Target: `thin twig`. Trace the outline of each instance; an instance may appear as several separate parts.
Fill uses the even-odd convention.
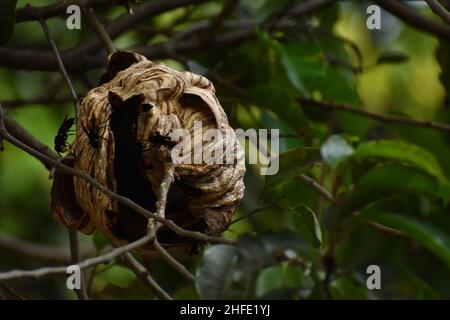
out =
[[[4,138],[5,140],[52,167],[56,170],[64,173],[78,177],[89,183],[114,200],[125,205],[141,214],[147,218],[151,218],[172,230],[180,236],[204,241],[208,242],[219,243],[234,245],[236,241],[211,236],[195,231],[190,231],[179,227],[176,223],[171,220],[163,218],[156,214],[150,212],[133,201],[112,191],[102,184],[93,178],[88,174],[72,168],[63,164],[55,159],[43,154],[40,152],[16,139],[16,138],[9,134],[4,125],[4,112],[0,102],[0,136]]]
[[[0,283],[0,293],[2,288],[4,293],[4,291],[6,291],[10,292],[12,294],[18,298],[18,299],[23,300],[28,300],[25,297],[11,287],[5,283]],[[5,296],[6,298],[6,295]]]
[[[166,163],[163,178],[160,185],[158,197],[158,200],[156,204],[156,214],[158,217],[165,218],[165,213],[168,193],[171,185],[174,179],[174,172],[175,166],[171,163]],[[156,236],[154,236],[153,241],[153,246],[161,255],[171,265],[179,272],[183,275],[190,280],[195,282],[195,276],[190,273],[187,269],[170,255],[159,243]],[[154,235],[155,235],[161,224],[159,223],[155,225],[152,219],[149,219],[149,232]]]
[[[324,207],[325,201],[324,197],[318,197],[317,203],[316,206],[316,211],[315,211],[320,222],[322,219],[324,212]],[[328,169],[326,166],[322,166],[320,171],[320,175],[318,183],[319,185],[323,186],[325,182],[325,180],[327,176]]]
[[[370,221],[367,221],[369,225],[373,227],[383,233],[388,235],[392,235],[400,237],[409,238],[411,237],[406,233],[400,230],[393,228],[391,228],[381,224],[374,221],[368,220]]]
[[[5,249],[12,250],[20,254],[28,256],[34,259],[54,261],[66,262],[70,261],[70,256],[68,253],[67,247],[63,247],[40,244],[23,240],[10,235],[4,234],[0,234],[0,247]],[[89,255],[93,253],[92,250],[88,250],[88,248],[81,248],[84,250],[81,250],[83,255]]]
[[[387,123],[393,123],[412,126],[428,128],[439,130],[445,132],[450,132],[450,125],[443,123],[433,121],[412,119],[398,116],[390,115],[384,115],[372,112],[362,109],[354,107],[348,104],[330,101],[322,101],[306,98],[301,98],[297,101],[302,105],[306,105],[328,109],[333,110],[345,111],[355,113],[367,117],[381,121]]]
[[[5,114],[3,119],[6,130],[16,139],[45,155],[50,158],[57,160],[61,157],[54,151],[49,147],[41,142],[32,135],[24,128],[11,117],[9,115]],[[52,168],[52,166],[45,162],[40,159],[38,159],[46,168],[49,172]]]
[[[65,15],[69,4],[80,6],[88,6],[92,7],[117,5],[117,1],[111,0],[72,0],[70,1],[60,1],[56,3],[44,6],[31,8],[27,5],[16,10],[16,23],[38,20],[40,18],[47,19],[56,16],[61,15]]]
[[[221,228],[217,231],[214,232],[218,234],[219,234],[225,231],[232,225],[240,221],[248,218],[258,213],[275,206],[277,205],[279,201],[286,197],[287,196],[283,195],[279,197],[279,198],[272,202],[268,204],[261,206],[259,206],[248,213],[226,224]],[[261,192],[261,198],[262,196],[263,192],[262,194]]]
[[[297,177],[301,180],[305,182],[315,190],[320,196],[328,201],[333,203],[335,201],[333,197],[330,192],[328,192],[325,188],[312,178],[304,174],[301,174]]]
[[[156,215],[157,215],[162,218],[165,218],[165,214],[167,198],[168,193],[171,185],[174,179],[174,172],[175,166],[171,163],[166,163],[165,168],[164,175],[160,185],[158,203],[157,201],[156,208]]]
[[[204,0],[154,0],[145,3],[138,7],[133,15],[127,14],[114,21],[107,29],[110,38],[114,39],[126,31],[145,21],[150,17],[166,11],[191,4],[206,1]],[[56,62],[51,52],[14,48],[0,48],[0,65],[10,68],[29,70],[41,70],[52,71],[56,69]],[[216,35],[209,44],[194,37],[179,42],[175,49],[176,53],[183,54],[197,50],[203,50],[213,45],[230,46],[240,43],[254,36],[258,25],[251,24],[244,27],[239,25],[234,31]],[[83,71],[97,67],[104,67],[105,61],[104,56],[98,53],[99,41],[95,39],[76,48],[65,50],[61,54],[67,70]],[[336,2],[336,0],[309,0],[299,4],[288,16],[294,18],[303,15],[312,14]],[[132,50],[153,59],[167,58],[169,42],[156,43],[149,46],[132,48]],[[289,23],[276,26],[282,30],[293,27]]]
[[[428,32],[443,39],[450,40],[450,26],[428,19],[412,8],[406,4],[399,1],[393,0],[376,0],[376,2],[388,11],[416,29]]]
[[[64,104],[68,102],[74,100],[70,97],[56,97],[56,98],[52,96],[44,96],[35,98],[27,99],[18,99],[3,101],[3,105],[5,109],[14,109],[25,106],[30,105],[57,105]]]
[[[81,259],[80,256],[79,243],[78,232],[75,230],[68,230],[70,247],[71,263],[72,264],[74,265],[79,263]],[[77,295],[79,300],[88,300],[88,297],[85,284],[86,284],[85,279],[84,273],[82,271],[81,273],[81,280],[80,278],[81,287],[80,289],[76,289],[74,290]]]
[[[39,17],[39,21],[56,58],[58,65],[59,69],[65,80],[70,90],[71,95],[73,100],[74,106],[75,119],[77,119],[79,114],[79,100],[76,92],[72,82],[66,70],[63,62],[55,42],[53,38],[47,25],[46,21]],[[71,260],[71,264],[77,264],[80,260],[79,244],[78,235],[76,230],[68,230],[70,246]],[[87,292],[85,285],[85,278],[84,273],[81,273],[81,288],[74,290],[80,300],[88,300]]]
[[[161,255],[172,267],[189,280],[195,282],[196,278],[191,272],[187,270],[185,266],[179,262],[168,253],[160,244],[157,239],[158,238],[154,238],[153,243],[154,248],[158,251]]]
[[[174,174],[175,166],[171,163],[166,163],[165,166],[164,175],[160,185],[158,200],[156,206],[156,215],[162,218],[165,218],[165,213],[168,193],[171,185],[174,179]],[[153,245],[156,250],[160,253],[163,258],[167,261],[179,272],[183,275],[190,280],[195,282],[195,276],[190,273],[187,269],[170,255],[159,243],[156,236],[153,239]],[[158,224],[151,229],[150,228],[150,232],[156,233],[161,224]]]
[[[432,11],[443,19],[446,23],[450,24],[450,13],[439,1],[435,0],[425,0],[428,5]]]
[[[140,278],[151,290],[157,297],[163,300],[172,300],[172,297],[162,288],[159,285],[149,273],[147,269],[137,260],[134,258],[132,254],[128,252],[123,255],[122,256],[127,264]]]
[[[209,43],[211,40],[213,36],[220,28],[227,16],[231,14],[236,6],[238,5],[239,1],[240,0],[230,0],[226,1],[222,8],[222,9],[219,14],[211,19],[208,23],[209,25],[207,29],[204,33],[204,39],[205,43]]]
[[[7,300],[7,298],[1,283],[0,284],[0,300]]]
[[[115,47],[110,37],[104,27],[99,21],[96,16],[93,9],[89,8],[83,7],[83,10],[84,14],[92,28],[102,42],[108,54],[112,54],[116,51]]]
[[[46,22],[41,18],[39,18],[39,23],[40,23],[48,41],[52,49],[56,59],[58,67],[66,82],[68,86],[73,100],[74,106],[75,118],[77,119],[79,111],[79,100],[76,91],[70,78],[67,72],[58,49],[54,40],[51,35]]]
[[[151,276],[146,268],[135,259],[130,253],[123,255],[123,257],[129,266],[160,299],[172,300],[171,296],[165,292]],[[158,196],[158,200],[156,204],[156,216],[165,219],[165,213],[168,193],[174,178],[174,164],[166,164],[163,178],[161,182]],[[161,225],[159,222],[155,224],[154,219],[150,218],[148,220],[148,233],[151,237],[153,241],[152,244],[156,248],[157,239],[156,235],[157,231]],[[168,254],[162,247],[161,249],[163,256]]]
[[[99,264],[106,263],[111,261],[117,257],[140,247],[148,243],[152,239],[151,235],[147,234],[147,235],[139,239],[124,246],[116,248],[109,252],[105,254],[100,256],[87,259],[77,264],[80,269],[85,269]],[[46,267],[33,270],[13,270],[5,272],[0,272],[0,281],[1,281],[19,278],[34,278],[36,279],[45,276],[57,274],[65,274],[68,266],[60,266],[58,267]]]

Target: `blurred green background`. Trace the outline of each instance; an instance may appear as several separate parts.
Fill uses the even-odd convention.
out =
[[[332,299],[429,299],[450,298],[450,219],[449,215],[450,133],[417,126],[389,124],[351,113],[299,104],[296,99],[307,98],[345,103],[374,112],[449,123],[449,44],[408,26],[382,10],[382,30],[367,30],[365,11],[370,1],[339,1],[313,15],[293,17],[285,30],[271,30],[260,26],[245,40],[223,46],[216,44],[160,60],[177,69],[202,73],[214,82],[218,97],[234,128],[259,128],[280,129],[280,171],[277,176],[261,177],[258,165],[247,165],[245,198],[234,217],[253,214],[231,226],[224,236],[239,239],[237,247],[207,246],[201,253],[181,260],[199,277],[195,287],[158,259],[148,262],[151,273],[168,292],[179,299],[218,298]],[[68,246],[67,232],[52,219],[50,212],[50,181],[48,171],[36,160],[6,142],[5,151],[0,153],[0,233],[47,246]],[[0,64],[0,98],[11,116],[42,142],[50,146],[64,115],[73,113],[68,90],[59,72],[28,71],[12,69]],[[114,42],[119,48],[146,47],[167,41],[196,24],[214,19],[230,1],[201,1],[147,19],[138,26],[120,35]],[[152,294],[120,261],[88,271],[91,297],[120,299],[153,298]],[[288,12],[303,1],[238,0],[216,34],[225,34],[239,29],[239,21],[257,21]],[[9,281],[9,285],[28,299],[59,299],[76,297],[65,286],[65,276]],[[6,47],[50,50],[38,22],[18,22]],[[60,51],[77,46],[94,36],[83,19],[81,30],[67,31],[64,19],[56,17],[47,22]],[[65,262],[33,258],[2,246],[0,241],[0,270],[36,268]],[[85,72],[69,72],[81,97],[96,83],[104,70],[96,69]],[[380,290],[367,290],[365,269],[371,264],[380,265],[383,283]],[[102,235],[82,236],[82,244],[91,255],[108,249]],[[96,11],[106,25],[127,12],[124,6],[103,6]],[[322,184],[335,199],[334,203],[323,200],[300,175],[305,174]],[[31,100],[50,96],[55,102],[42,104],[30,103],[8,108],[15,100]],[[429,19],[440,20],[423,4],[414,7]],[[51,4],[55,1],[33,0],[35,7]],[[193,38],[205,36],[201,28],[188,35]],[[365,70],[357,70],[359,52]],[[18,0],[17,8],[25,6],[28,1]]]

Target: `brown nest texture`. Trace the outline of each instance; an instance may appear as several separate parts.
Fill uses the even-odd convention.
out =
[[[245,168],[242,149],[215,94],[214,85],[207,79],[197,74],[176,71],[163,64],[151,62],[144,57],[131,52],[116,52],[109,57],[107,73],[102,77],[102,84],[88,92],[81,102],[75,139],[62,163],[88,174],[111,190],[132,200],[151,212],[155,212],[158,192],[167,164],[174,164],[174,179],[169,190],[166,206],[166,217],[185,229],[216,235],[231,219],[237,204],[243,197]],[[147,231],[147,220],[143,215],[112,199],[84,180],[80,178],[56,172],[52,189],[52,211],[57,220],[67,228],[89,234],[100,231],[106,234],[115,245],[122,245],[143,237]],[[156,236],[165,247],[189,246],[194,244],[189,240],[178,236],[172,231],[162,227]],[[210,129],[214,129],[223,135],[207,139],[195,135],[199,128],[204,133]],[[203,159],[207,152],[215,161],[207,161]],[[173,160],[174,150],[177,150],[178,160]],[[141,250],[151,250],[149,246]]]

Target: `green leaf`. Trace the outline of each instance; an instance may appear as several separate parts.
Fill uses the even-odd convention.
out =
[[[353,279],[345,276],[341,276],[331,282],[330,287],[330,292],[333,299],[342,300],[367,300],[369,297],[368,293],[368,289]]]
[[[410,58],[408,55],[402,52],[398,51],[387,51],[383,53],[382,53],[378,59],[377,60],[377,64],[397,64],[407,62]]]
[[[257,278],[256,285],[256,294],[259,298],[269,293],[278,289],[295,288],[299,289],[302,284],[302,281],[304,270],[299,266],[290,265],[286,263],[282,263],[284,264],[269,267],[261,271]]]
[[[440,40],[438,46],[436,50],[436,59],[439,64],[441,71],[439,77],[440,82],[445,92],[445,97],[443,105],[446,107],[440,112],[446,114],[446,117],[440,121],[442,121],[445,119],[448,121],[448,109],[450,106],[450,47],[450,43],[445,40]]]
[[[401,194],[415,193],[429,195],[447,200],[450,200],[450,183],[438,181],[435,177],[431,176],[422,170],[417,168],[393,163],[389,163],[376,166],[362,176],[355,183],[355,187],[348,193],[342,199],[338,210],[343,213],[350,213],[360,210],[369,205],[388,198]]]
[[[300,256],[313,263],[317,263],[318,254],[318,250],[305,246],[302,240],[297,233],[291,230],[282,230],[277,232],[271,232],[258,236],[254,236],[246,234],[240,237],[237,245],[238,257],[239,255],[237,267],[243,270],[261,268],[274,261],[274,258],[287,250],[293,254]]]
[[[236,248],[228,245],[215,245],[210,247],[205,251],[201,265],[197,272],[197,278],[196,287],[199,294],[203,299],[223,299],[229,282],[231,278],[233,268],[235,261]]]
[[[2,0],[0,3],[0,45],[5,44],[11,37],[13,32],[15,21],[15,9],[17,0]]]
[[[450,199],[450,186],[448,182],[439,180],[418,168],[410,167],[401,165],[399,164],[391,163],[389,164],[377,166],[368,172],[357,181],[357,186],[362,188],[381,189],[385,189],[392,193],[396,192],[409,193],[420,193],[434,196],[445,199]]]
[[[363,214],[360,217],[366,220],[370,220],[391,228],[396,229],[408,235],[433,253],[445,263],[448,268],[450,268],[450,237],[436,227],[410,217],[405,216],[392,213],[378,212],[374,210]]]
[[[314,43],[294,43],[280,46],[281,56],[281,61],[287,75],[291,82],[298,91],[303,94],[307,94],[303,84],[312,76],[322,76],[325,74],[326,66],[322,49],[320,46]]]
[[[96,233],[92,238],[92,239],[97,250],[98,251],[99,251],[105,247],[109,242],[108,238],[102,233]]]
[[[262,85],[257,85],[250,89],[247,94],[247,98],[251,104],[252,103],[271,111],[295,130],[302,127],[305,128],[307,125],[305,116],[303,114],[302,110],[291,96],[281,88],[273,84],[264,84]]]
[[[416,299],[425,300],[423,299],[432,300],[439,299],[439,296],[435,290],[427,283],[412,272],[411,272],[407,266],[396,260],[396,265],[400,268],[401,272],[406,276],[413,287],[414,294]]]
[[[319,222],[315,213],[308,207],[304,205],[300,205],[295,208],[287,208],[298,217],[295,220],[295,227],[298,231],[300,235],[304,238],[306,242],[316,248],[320,248],[322,241],[322,233]]]
[[[416,145],[405,142],[396,140],[379,140],[365,143],[360,145],[355,152],[352,158],[358,161],[374,158],[379,159],[392,160],[404,163],[407,163],[423,170],[441,180],[446,180],[443,172],[435,156],[430,152]]]
[[[295,89],[303,94],[307,94],[301,80],[297,68],[295,64],[285,50],[284,46],[279,42],[271,37],[268,33],[257,29],[257,35],[259,40],[271,49],[274,54],[279,61],[281,70],[286,77],[288,81],[292,84]],[[276,82],[275,85],[279,85]]]
[[[277,175],[266,176],[266,187],[271,188],[275,188],[285,183],[288,179],[309,171],[312,167],[314,163],[320,160],[320,154],[318,148],[304,147],[299,147],[301,148],[292,149],[279,155],[279,157],[271,161],[278,161],[279,165],[279,169]]]
[[[340,135],[331,135],[322,145],[320,149],[322,158],[324,162],[332,166],[336,166],[343,161],[351,156],[354,152],[353,147]]]
[[[99,271],[99,274],[95,277],[96,285],[101,290],[108,285],[111,284],[124,289],[129,287],[136,279],[136,274],[126,267],[119,265],[115,265],[111,266],[106,266],[106,271]]]

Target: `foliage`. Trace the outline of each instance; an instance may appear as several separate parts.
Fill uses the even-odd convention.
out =
[[[260,176],[261,165],[247,165],[246,195],[234,218],[249,216],[231,225],[225,236],[237,240],[237,245],[208,245],[197,255],[181,259],[198,278],[195,287],[177,274],[162,259],[151,260],[151,273],[175,298],[186,299],[256,298],[291,299],[429,299],[450,298],[450,150],[450,132],[413,124],[408,125],[375,120],[362,114],[299,103],[301,98],[344,103],[381,114],[445,122],[450,121],[448,102],[450,83],[448,59],[450,52],[449,44],[404,25],[394,18],[394,27],[401,31],[395,35],[365,29],[365,10],[357,4],[339,2],[317,12],[308,19],[293,19],[289,29],[273,31],[261,24],[253,28],[251,37],[230,44],[217,42],[200,48],[157,57],[174,68],[202,73],[214,82],[218,96],[234,128],[281,129],[280,153],[273,155],[281,165],[276,176]],[[11,145],[5,144],[6,151],[0,154],[0,232],[41,243],[65,244],[66,233],[49,216],[50,183],[47,172],[40,164]],[[8,110],[9,114],[43,142],[50,145],[64,114],[72,112],[69,94],[58,73],[39,72],[25,73],[2,64],[0,71],[0,91],[2,100],[34,99],[47,94],[63,103],[34,103]],[[119,47],[146,47],[169,40],[175,34],[217,16],[227,1],[202,1],[193,5],[174,9],[146,20],[138,27],[120,36],[115,42]],[[125,266],[118,261],[95,270],[90,294],[94,297],[123,298],[154,297]],[[302,1],[241,0],[229,17],[228,25],[214,32],[231,32],[239,16],[253,22],[282,14],[285,7]],[[74,297],[64,286],[63,279],[55,278],[19,285],[24,295],[31,298]],[[16,24],[8,47],[28,46],[35,49],[47,46],[43,34],[36,32],[37,21]],[[75,47],[89,35],[87,28],[77,31],[67,31],[59,17],[48,21],[59,47]],[[37,267],[40,263],[0,246],[0,270]],[[382,289],[369,291],[366,286],[366,268],[374,263],[382,269]],[[82,84],[86,78],[98,80],[102,70],[96,69],[84,74],[71,71],[77,90],[84,95],[89,88]],[[99,252],[106,249],[107,241],[100,235],[82,237],[83,245],[92,246]],[[123,7],[105,7],[98,11],[110,20],[127,12]],[[333,201],[327,200],[304,179],[303,175],[313,179],[332,195]],[[1,29],[0,42],[7,42],[10,29]],[[0,21],[10,7],[0,4]],[[358,69],[358,51],[363,58],[363,70]],[[45,5],[53,2],[41,0],[34,5]],[[195,36],[206,37],[201,28]],[[19,0],[17,6],[22,7],[26,1]]]

